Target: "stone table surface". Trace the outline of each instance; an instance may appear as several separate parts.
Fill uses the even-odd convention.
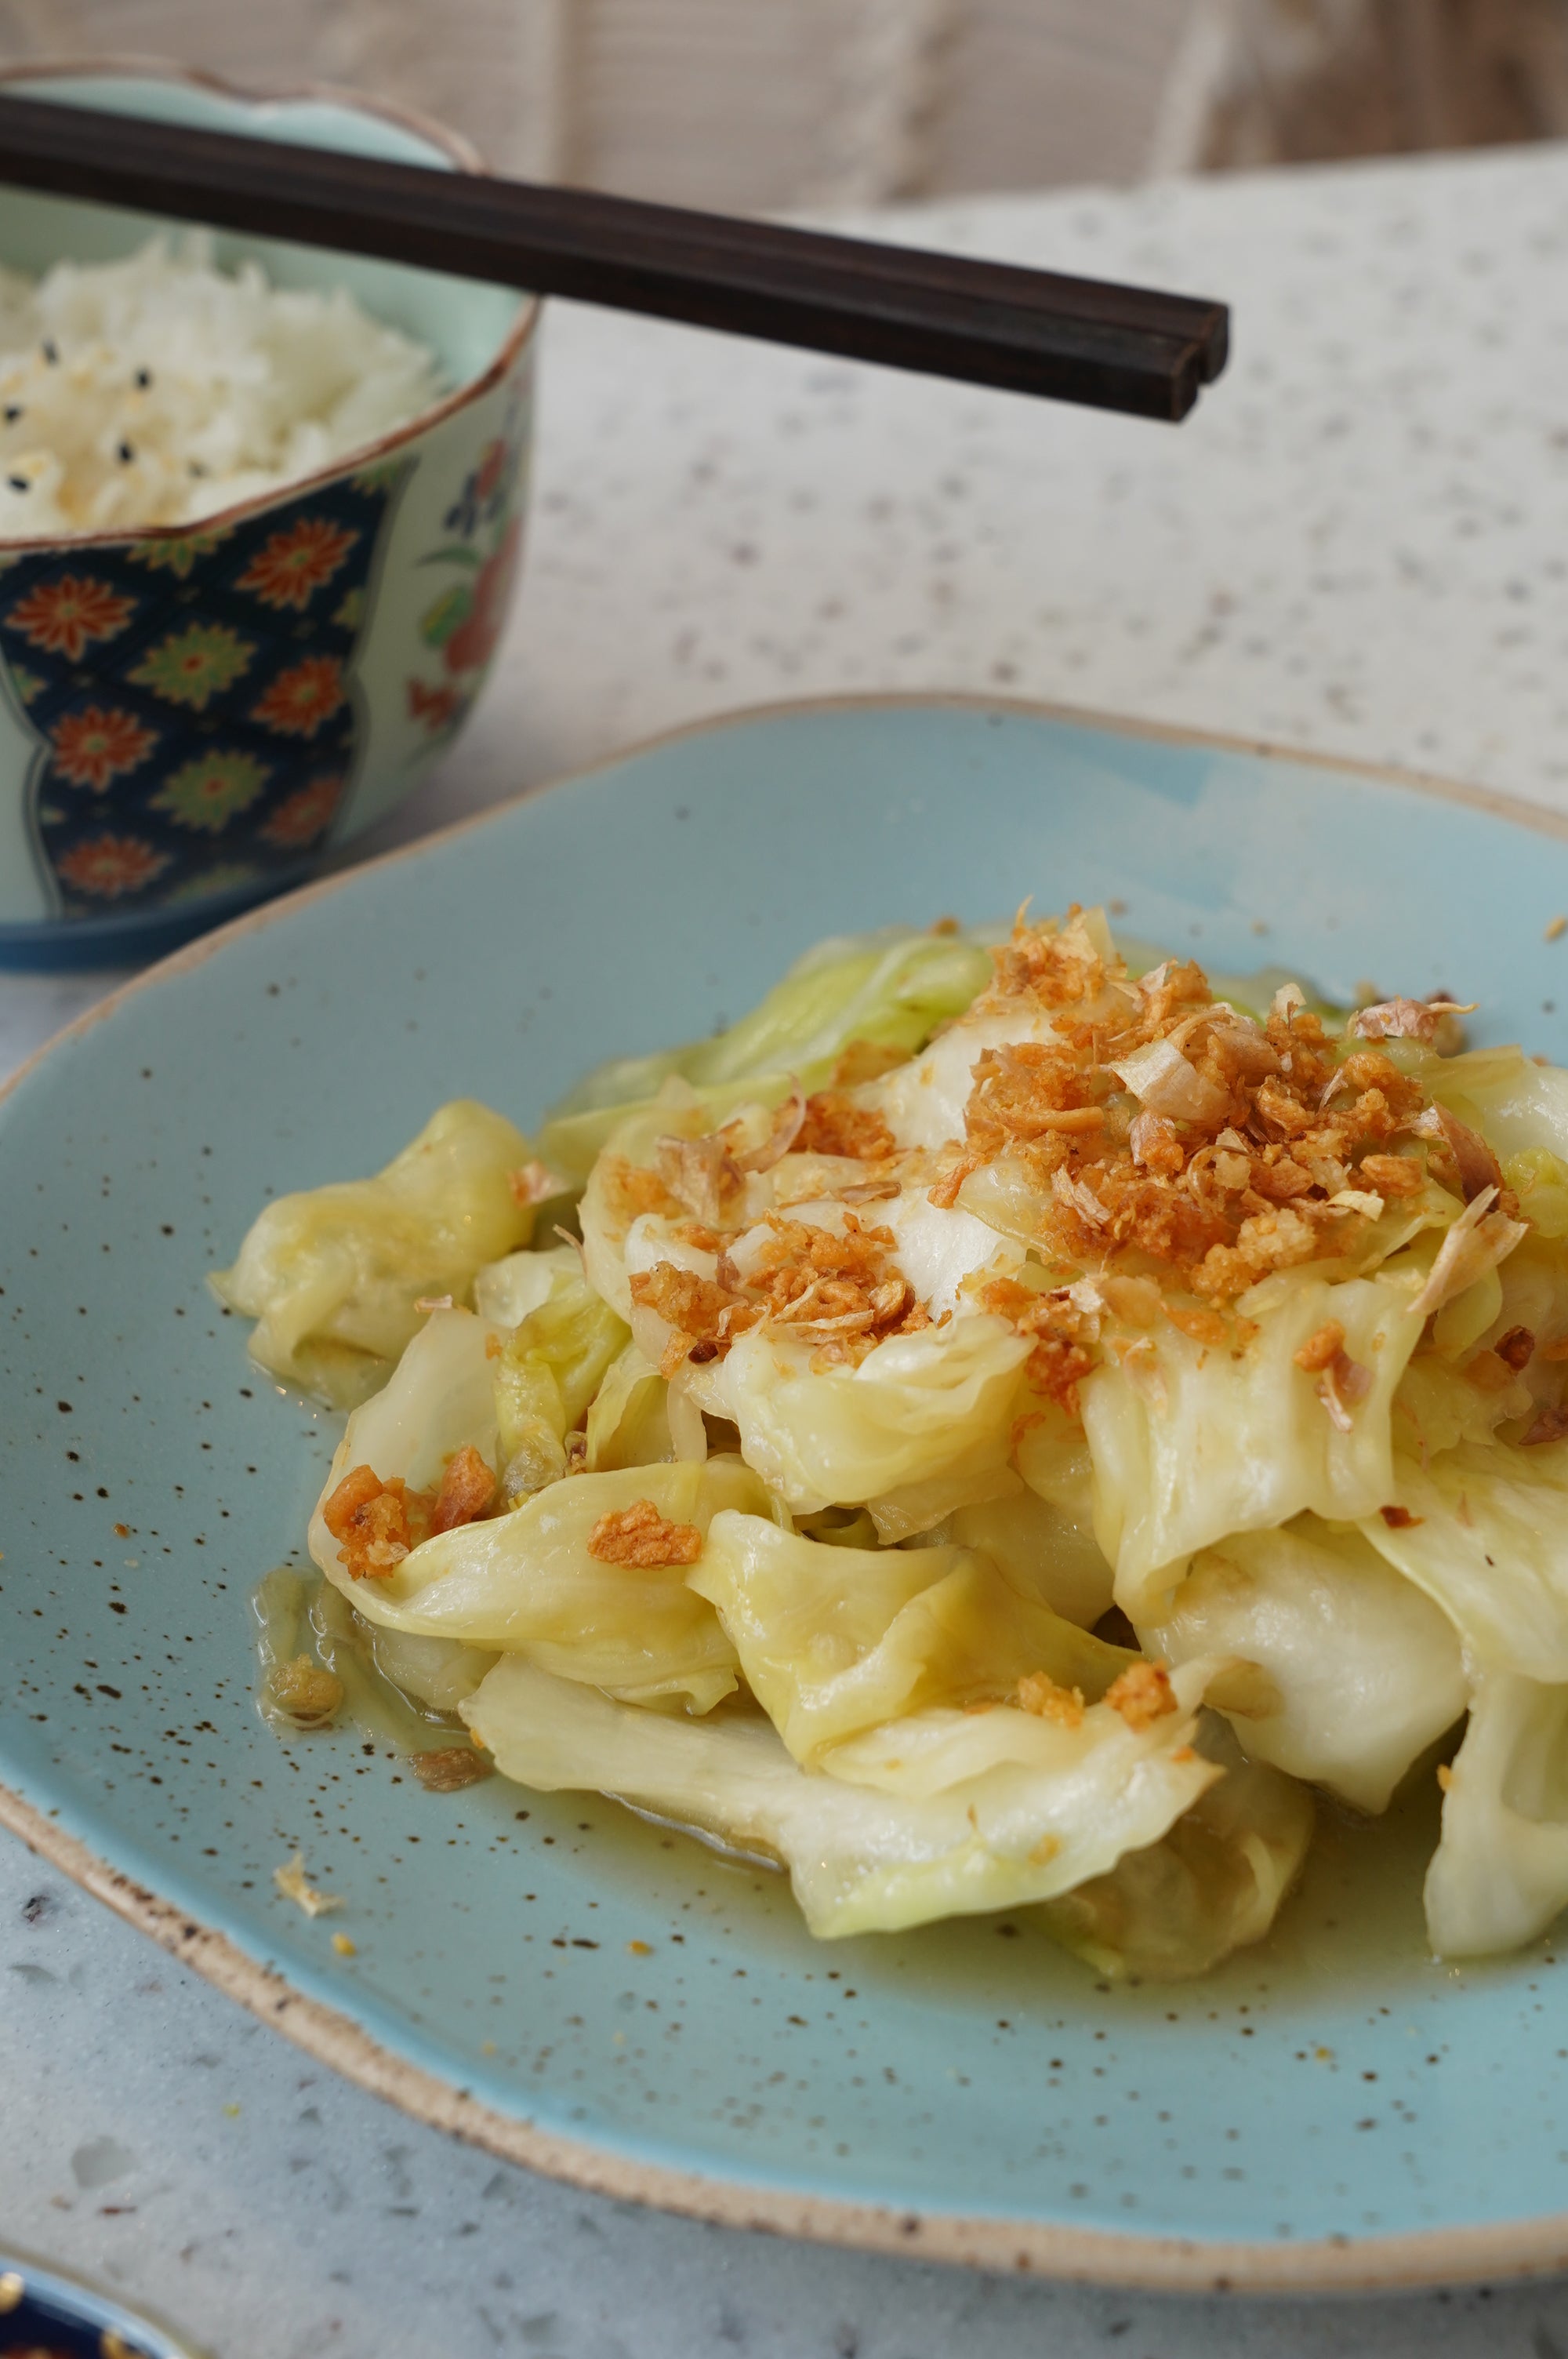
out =
[[[524,590],[486,702],[440,778],[377,836],[390,845],[684,723],[766,701],[884,690],[948,690],[1062,701],[1446,774],[1568,812],[1568,157],[1548,147],[1466,158],[950,205],[856,225],[977,253],[1221,295],[1234,305],[1234,362],[1179,431],[895,375],[559,305],[546,327],[535,518]],[[1329,2354],[1555,2359],[1568,2354],[1568,2285],[1318,2304],[1162,2299],[980,2277],[699,2226],[579,2194],[448,2142],[320,2070],[0,1837],[0,2242],[104,2281],[164,2315],[217,2359],[469,2359],[492,2350],[545,2359],[1326,2359]],[[116,978],[0,976],[0,1071],[11,1067]]]

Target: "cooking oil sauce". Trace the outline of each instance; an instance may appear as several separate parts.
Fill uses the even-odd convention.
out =
[[[363,1737],[403,1756],[467,1743],[467,1731],[459,1720],[414,1703],[380,1671],[372,1657],[366,1627],[347,1600],[316,1571],[281,1564],[265,1576],[252,1593],[252,1610],[257,1627],[256,1708],[281,1742],[310,1743],[326,1731],[307,1727],[278,1707],[270,1690],[274,1667],[302,1654],[340,1679],[345,1699],[331,1725],[351,1724]]]
[[[685,1924],[694,1940],[703,1932],[827,1980],[851,1978],[862,1999],[880,1988],[955,2008],[1085,2011],[1086,2007],[1159,2017],[1309,2011],[1324,2002],[1390,2004],[1454,1979],[1426,1949],[1421,1888],[1441,1830],[1435,1753],[1416,1765],[1383,1816],[1365,1821],[1320,1797],[1316,1832],[1301,1877],[1267,1937],[1192,1983],[1110,1983],[1061,1948],[1034,1910],[950,1919],[904,1933],[817,1943],[805,1930],[784,1876],[774,1866],[593,1793],[543,1794],[494,1778],[484,1788],[487,1810],[528,1823],[529,1839],[585,1860],[596,1882],[648,1908],[649,1924]],[[398,1757],[468,1743],[461,1721],[414,1703],[375,1667],[364,1625],[347,1601],[315,1571],[283,1566],[265,1577],[252,1600],[259,1631],[257,1706],[286,1744],[323,1741],[278,1711],[266,1695],[270,1666],[303,1651],[338,1676],[346,1692],[338,1723]]]

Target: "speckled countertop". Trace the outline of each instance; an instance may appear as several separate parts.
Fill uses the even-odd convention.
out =
[[[490,700],[438,783],[381,832],[393,842],[683,722],[758,702],[871,690],[951,690],[1062,701],[1442,772],[1568,810],[1568,156],[1547,148],[1455,160],[944,207],[890,226],[935,244],[1222,296],[1234,305],[1234,363],[1181,430],[1056,409],[557,306],[546,328],[535,522],[525,590]],[[926,2359],[1127,2358],[1565,2359],[1568,2287],[1525,2288],[1350,2305],[1176,2301],[989,2280],[709,2229],[578,2194],[450,2144],[330,2077],[0,1837],[0,2240],[143,2300],[221,2359],[467,2359],[492,2350],[546,2359]],[[0,978],[0,1068],[9,1068],[113,977]]]

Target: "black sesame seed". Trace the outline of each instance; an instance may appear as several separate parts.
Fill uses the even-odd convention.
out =
[[[6,476],[7,486],[15,492],[26,494],[30,488],[29,481],[25,477],[14,474]]]
[[[57,364],[59,360],[59,351],[52,339],[44,339],[40,347],[44,360],[50,365]]]
[[[117,447],[117,457],[122,463],[129,463],[134,461],[135,453],[133,447],[127,440],[121,440]]]
[[[24,416],[24,406],[19,404],[6,404],[4,410],[5,423],[14,423]]]
[[[143,366],[135,372],[134,384],[138,389],[146,389],[152,385],[152,371]]]

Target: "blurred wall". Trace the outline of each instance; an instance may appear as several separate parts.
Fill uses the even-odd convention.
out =
[[[323,78],[413,103],[464,129],[500,168],[703,205],[748,209],[1136,178],[1149,170],[1205,169],[1568,133],[1568,0],[0,0],[0,59],[136,51],[179,57],[254,84]]]
[[[1568,135],[1568,0],[1205,0],[1195,11],[1171,84],[1151,156],[1152,168],[1202,169],[1449,148]]]
[[[0,57],[144,51],[178,57],[253,82],[321,77],[413,103],[462,128],[503,168],[699,204],[749,207],[1135,177],[1141,170],[1193,0],[0,0]]]

